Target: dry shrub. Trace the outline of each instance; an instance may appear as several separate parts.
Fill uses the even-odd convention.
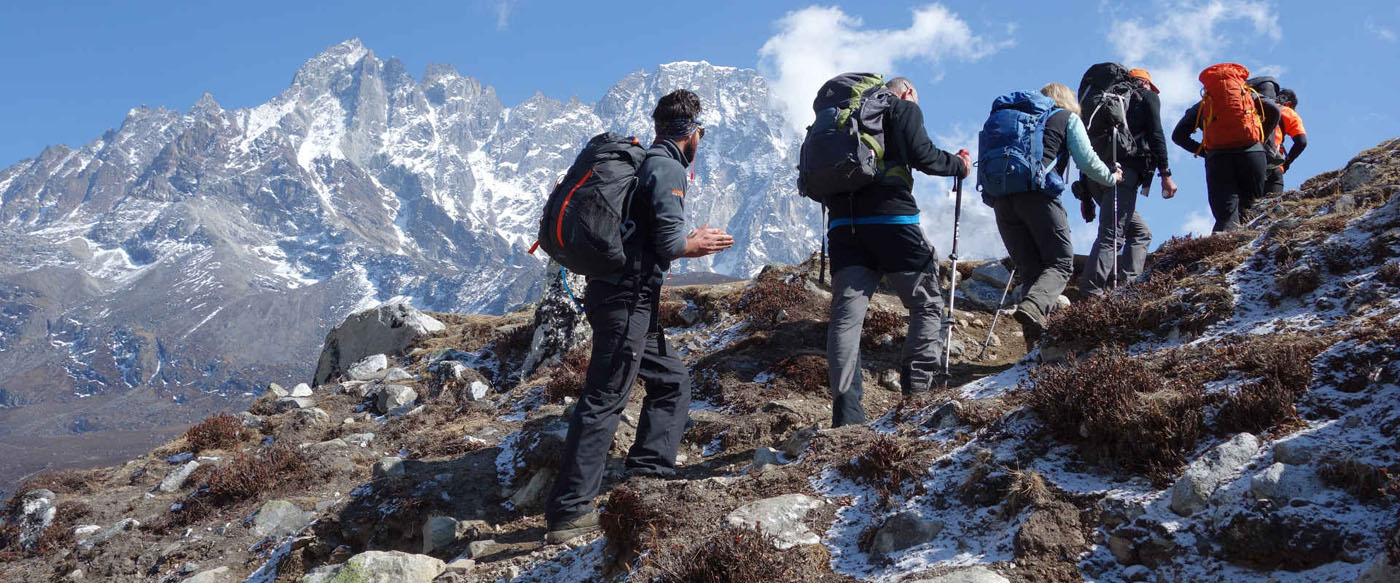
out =
[[[1310,293],[1318,288],[1321,284],[1320,271],[1314,266],[1307,264],[1299,264],[1276,278],[1276,284],[1281,294],[1286,297],[1299,297]]]
[[[1326,459],[1320,463],[1317,471],[1319,478],[1327,484],[1350,493],[1360,500],[1367,502],[1377,502],[1386,497],[1389,488],[1393,486],[1392,478],[1385,467],[1371,465],[1352,458]]]
[[[816,562],[825,563],[802,548],[792,548],[784,551],[776,550],[774,537],[748,528],[727,527],[699,544],[692,547],[688,553],[677,560],[679,564],[672,567],[657,565],[663,574],[657,580],[664,583],[723,583],[794,582],[811,581]]]
[[[622,484],[613,489],[599,518],[602,531],[607,538],[620,549],[619,557],[626,560],[649,549],[646,542],[655,539],[658,526],[665,521],[665,516],[646,504],[638,493]]]
[[[776,367],[777,372],[784,377],[793,388],[799,392],[825,393],[829,381],[828,362],[825,356],[813,354],[803,354],[788,357],[779,362]]]
[[[904,317],[896,312],[886,309],[876,308],[868,311],[866,318],[863,324],[862,339],[862,347],[869,348],[876,346],[880,338],[887,335],[898,340],[900,329],[904,323]]]
[[[80,521],[92,514],[92,507],[86,502],[74,500],[62,500],[55,505],[55,515],[51,524],[42,531],[35,541],[33,550],[34,554],[45,555],[61,549],[71,549],[76,541],[73,531]]]
[[[920,475],[925,470],[926,465],[921,457],[916,455],[916,447],[894,436],[881,434],[847,465],[841,467],[842,473],[850,479],[872,485],[883,502],[887,501],[892,494],[901,491],[904,483]]]
[[[1392,260],[1387,262],[1378,269],[1375,276],[1376,279],[1393,287],[1400,287],[1400,260]]]
[[[461,433],[452,431],[434,431],[422,434],[403,445],[409,459],[442,458],[456,458],[485,447],[485,443],[478,441],[467,441]]]
[[[591,345],[583,345],[574,348],[567,353],[561,363],[552,371],[550,380],[545,386],[545,394],[549,402],[560,403],[564,401],[565,397],[572,397],[576,399],[582,394],[586,379],[587,372],[591,356]]]
[[[210,450],[222,450],[231,448],[239,444],[245,434],[245,430],[240,419],[224,412],[220,412],[189,428],[184,435],[186,441],[195,454]]]
[[[1052,498],[1051,492],[1046,482],[1041,474],[1034,470],[1024,471],[1017,469],[1008,470],[1011,482],[1000,510],[1000,515],[1004,518],[1010,518],[1019,514],[1021,510],[1028,506],[1038,506],[1049,502]]]
[[[683,301],[662,301],[658,309],[657,319],[661,328],[668,328],[681,327],[685,326],[685,321],[680,315],[687,304]]]
[[[1099,346],[1105,344],[1128,344],[1144,339],[1146,335],[1164,323],[1166,316],[1160,311],[1162,300],[1172,295],[1178,281],[1186,275],[1183,267],[1167,271],[1155,271],[1147,281],[1129,285],[1113,292],[1091,297],[1052,314],[1048,323],[1046,337],[1052,343],[1070,348]]]
[[[1086,360],[1069,359],[1063,364],[1037,366],[1022,383],[1029,405],[1061,440],[1078,444],[1082,452],[1093,458],[1114,460],[1122,469],[1147,476],[1159,484],[1165,483],[1182,466],[1203,432],[1205,396],[1200,386],[1183,383],[1162,374],[1143,359],[1128,356],[1121,348],[1108,347]]]
[[[800,282],[786,281],[776,277],[760,277],[741,295],[737,308],[739,313],[749,317],[755,326],[762,328],[772,328],[781,322],[783,315],[800,306],[808,299],[809,292]]]
[[[215,510],[258,498],[264,494],[278,488],[303,486],[313,478],[309,461],[296,447],[279,443],[259,454],[240,452],[233,455],[227,462],[209,473],[206,481],[182,502],[180,508],[165,515],[150,525],[150,529],[161,532],[173,527],[187,526],[211,515]]]
[[[1235,231],[1218,233],[1203,237],[1186,236],[1172,237],[1159,248],[1157,262],[1154,266],[1153,270],[1169,270],[1178,267],[1189,268],[1198,263],[1236,250],[1253,238],[1255,234],[1245,231]]]
[[[1239,388],[1223,405],[1216,419],[1217,428],[1224,433],[1252,432],[1261,433],[1300,422],[1294,402],[1307,391],[1313,375],[1311,361],[1325,347],[1321,341],[1288,339],[1227,346],[1222,349],[1220,356],[1226,370],[1237,370],[1247,375],[1263,377]],[[1207,366],[1221,366],[1219,360]]]
[[[8,507],[13,511],[21,494],[37,489],[46,489],[59,494],[90,494],[96,491],[101,481],[101,473],[97,470],[85,470],[72,469],[68,470],[45,471],[28,478],[16,489]]]

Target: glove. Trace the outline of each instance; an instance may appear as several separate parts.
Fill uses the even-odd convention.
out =
[[[1096,217],[1096,203],[1090,198],[1086,197],[1081,200],[1081,215],[1087,223],[1093,223]]]

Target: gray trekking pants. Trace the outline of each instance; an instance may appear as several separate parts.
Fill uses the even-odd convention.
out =
[[[1027,283],[1023,288],[1023,299],[1019,306],[1040,322],[1044,322],[1071,277],[1073,266],[1073,250],[1067,216],[1059,200],[1039,192],[1024,192],[993,199],[996,222],[1004,244],[1017,268],[1018,276]]]
[[[863,265],[848,265],[833,274],[833,292],[828,333],[829,380],[833,401],[832,427],[864,423],[865,415],[861,402],[863,391],[862,385],[860,347],[864,320],[869,303],[883,276],[894,289],[909,312],[908,331],[901,358],[900,382],[904,393],[927,390],[942,371],[944,346],[941,334],[944,305],[940,288],[937,263],[931,257],[923,271],[912,271],[885,273]]]
[[[1137,170],[1124,167],[1123,172],[1123,181],[1117,185],[1117,238],[1115,242],[1115,223],[1108,218],[1114,213],[1114,187],[1093,184],[1090,188],[1100,209],[1097,235],[1086,261],[1080,282],[1080,291],[1087,293],[1099,294],[1111,285],[1110,274],[1113,270],[1115,254],[1117,255],[1117,282],[1131,281],[1142,274],[1151,241],[1151,233],[1142,217],[1134,210],[1144,175]]]

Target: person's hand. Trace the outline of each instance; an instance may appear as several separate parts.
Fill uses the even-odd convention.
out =
[[[1115,170],[1113,175],[1115,184],[1122,182],[1124,177],[1124,173],[1121,167]]]
[[[1169,176],[1162,177],[1162,195],[1163,199],[1170,199],[1174,197],[1178,190],[1177,186],[1173,179]]]
[[[1086,223],[1093,223],[1096,217],[1096,202],[1087,196],[1081,200],[1081,214]]]
[[[1287,163],[1280,165],[1280,170],[1281,174],[1285,174],[1288,172],[1289,166]]]
[[[714,254],[729,248],[733,245],[734,239],[722,229],[710,228],[706,225],[691,231],[686,240],[686,245],[681,257],[696,258]]]
[[[962,178],[967,178],[970,174],[971,167],[970,154],[966,149],[961,149],[955,155],[963,162],[964,168]]]

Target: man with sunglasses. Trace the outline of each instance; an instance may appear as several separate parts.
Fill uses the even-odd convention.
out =
[[[628,267],[614,276],[590,279],[582,302],[594,335],[584,388],[571,418],[557,476],[545,510],[548,527],[546,542],[553,545],[599,529],[598,513],[591,503],[601,486],[604,469],[618,423],[638,375],[645,379],[645,394],[635,440],[626,457],[628,476],[669,477],[675,473],[675,459],[688,419],[690,396],[689,375],[684,363],[667,345],[657,319],[662,283],[673,259],[702,257],[725,250],[733,244],[733,238],[722,230],[705,226],[685,232],[684,203],[688,185],[687,172],[705,132],[698,120],[702,108],[698,95],[682,88],[662,97],[652,115],[657,136],[637,172],[637,182],[628,216],[636,226],[623,244]]]
[[[865,423],[862,399],[860,345],[863,323],[869,302],[884,277],[909,311],[909,328],[901,359],[900,384],[905,395],[921,394],[943,381],[943,345],[941,333],[944,305],[934,248],[926,241],[919,219],[920,211],[912,193],[913,169],[929,175],[967,177],[970,167],[970,156],[965,150],[955,154],[936,148],[927,135],[916,89],[909,79],[897,76],[885,85],[897,98],[884,114],[885,146],[883,158],[886,168],[880,179],[856,192],[831,196],[827,203],[832,218],[828,225],[833,293],[828,334],[829,383],[833,401],[832,427]]]

